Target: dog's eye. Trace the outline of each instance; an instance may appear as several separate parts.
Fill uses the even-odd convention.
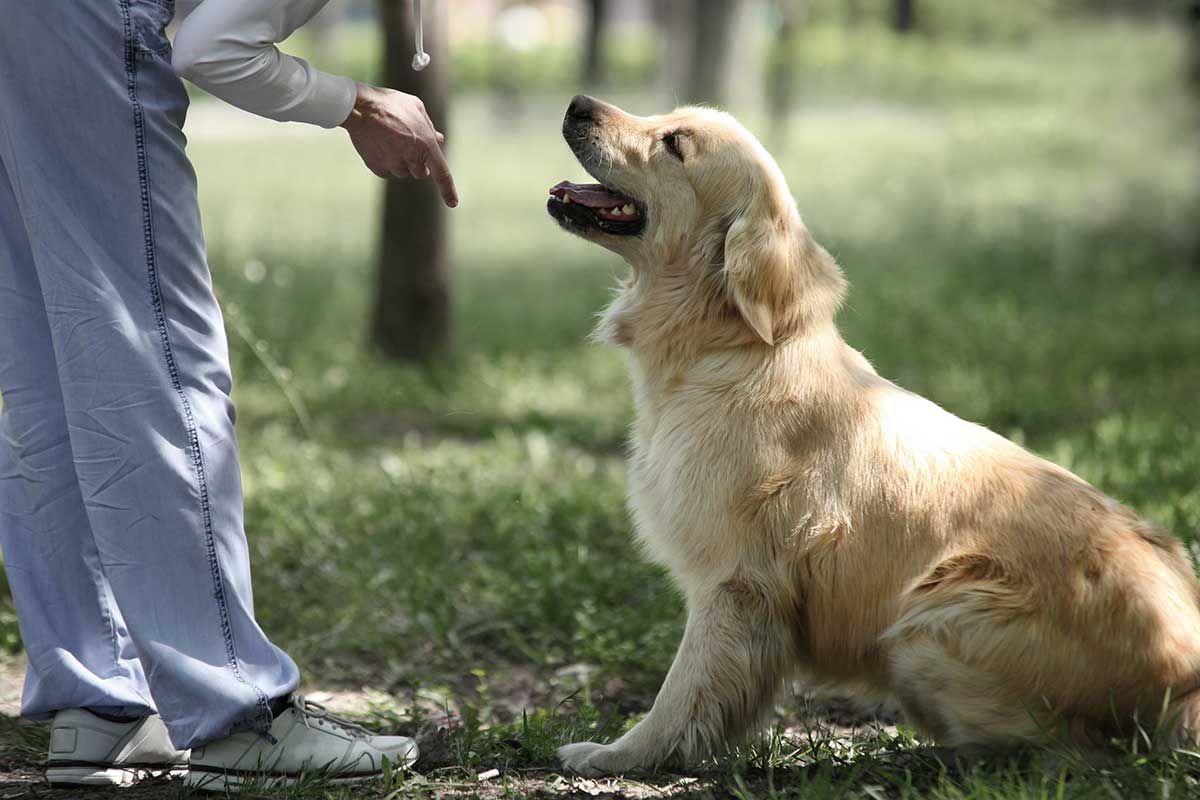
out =
[[[684,159],[680,144],[678,134],[672,133],[664,136],[662,139],[663,144],[671,153],[675,157],[682,162]]]

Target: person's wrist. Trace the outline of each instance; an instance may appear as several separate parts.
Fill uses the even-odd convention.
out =
[[[371,87],[361,83],[357,83],[357,92],[355,100],[349,114],[340,126],[348,131],[353,132],[368,115],[373,104],[370,91]]]

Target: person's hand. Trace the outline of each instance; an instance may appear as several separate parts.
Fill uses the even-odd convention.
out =
[[[445,204],[450,207],[458,206],[458,198],[452,175],[440,146],[445,138],[434,126],[419,97],[400,92],[359,83],[355,106],[341,126],[347,130],[354,146],[368,168],[379,177],[410,177],[420,179],[431,177],[437,184]]]

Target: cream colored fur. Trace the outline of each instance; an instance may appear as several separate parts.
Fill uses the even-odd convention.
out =
[[[645,203],[649,225],[641,236],[585,235],[626,258],[634,270],[605,315],[596,335],[628,349],[637,412],[630,465],[630,507],[648,556],[669,568],[687,600],[687,626],[677,655],[649,716],[613,744],[569,744],[559,752],[565,767],[583,774],[617,773],[674,760],[695,761],[756,729],[784,681],[800,672],[815,680],[897,697],[910,721],[939,744],[1002,746],[1059,735],[1089,747],[1140,723],[1152,729],[1167,705],[1166,726],[1173,741],[1190,740],[1200,717],[1200,599],[1196,579],[1179,541],[1065,470],[887,381],[843,341],[833,319],[846,287],[839,268],[804,228],[780,171],[761,145],[731,117],[713,110],[684,109],[663,117],[640,118],[603,104],[594,124],[573,144],[584,165],[604,183]],[[662,136],[677,133],[684,161],[665,151]]]

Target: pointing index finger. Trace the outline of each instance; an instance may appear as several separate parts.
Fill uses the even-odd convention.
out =
[[[426,161],[431,176],[437,185],[442,196],[443,202],[452,209],[458,205],[458,197],[455,185],[450,169],[442,151],[434,141],[429,143]]]

